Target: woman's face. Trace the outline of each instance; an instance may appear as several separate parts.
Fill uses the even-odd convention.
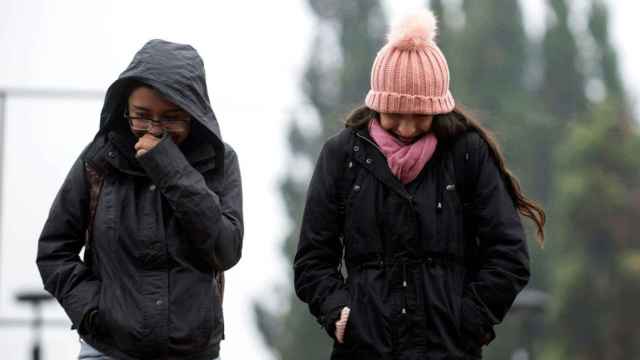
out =
[[[132,91],[128,99],[128,110],[129,124],[134,134],[140,137],[146,133],[150,133],[160,137],[165,130],[171,137],[176,144],[182,143],[188,136],[191,130],[191,118],[188,113],[170,101],[161,96],[157,91],[150,87],[146,86],[140,86]]]
[[[420,138],[431,130],[433,115],[417,114],[382,113],[380,113],[380,123],[383,129],[384,129],[396,137],[396,138],[405,143],[412,143]]]

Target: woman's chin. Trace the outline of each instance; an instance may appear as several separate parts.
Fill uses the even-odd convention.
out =
[[[394,133],[395,138],[401,142],[406,145],[409,145],[415,142],[421,138],[423,134],[412,137],[405,137],[395,134]]]

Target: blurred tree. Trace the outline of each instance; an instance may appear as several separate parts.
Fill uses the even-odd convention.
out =
[[[487,124],[497,128],[501,123],[515,120],[499,116],[510,110],[515,97],[524,95],[524,78],[527,62],[527,52],[528,40],[524,31],[521,9],[518,1],[506,0],[466,1],[464,3],[464,27],[453,45],[446,45],[455,47],[454,53],[447,58],[460,57],[464,60],[464,66],[460,66],[452,70],[456,95],[472,108],[477,108],[491,115],[487,120]]]
[[[572,129],[569,140],[562,149],[559,165],[564,167],[560,178],[558,193],[560,200],[563,226],[557,232],[562,242],[556,251],[556,274],[554,311],[552,315],[553,353],[555,359],[616,360],[640,358],[640,314],[637,310],[637,301],[640,297],[640,244],[636,239],[639,230],[640,208],[640,158],[636,157],[640,150],[640,136],[632,123],[623,125],[620,120],[625,116],[619,100],[612,97],[595,107],[593,112]]]
[[[608,23],[609,19],[608,10],[605,4],[600,1],[595,1],[592,5],[589,20],[589,30],[596,44],[594,57],[599,60],[598,64],[600,68],[596,70],[603,82],[609,98],[615,98],[626,101],[626,97],[620,76],[618,66],[618,60],[616,52],[609,40],[609,34]]]
[[[604,97],[591,105],[589,113],[572,126],[569,136],[559,154],[558,168],[562,169],[558,181],[557,195],[560,206],[556,240],[561,240],[554,254],[557,263],[554,308],[550,321],[553,325],[550,344],[544,358],[555,359],[615,360],[640,358],[640,316],[636,309],[637,301],[640,297],[640,243],[635,239],[640,228],[638,221],[640,217],[640,159],[636,156],[640,151],[640,136],[636,123],[631,117],[618,67],[616,53],[609,41],[607,8],[602,1],[593,1],[590,14],[588,31],[597,46],[592,55],[595,65],[589,75],[592,82],[601,84]]]
[[[610,42],[608,25],[609,19],[608,9],[604,2],[597,0],[592,3],[588,25],[589,25],[589,31],[596,45],[594,49],[593,57],[596,58],[596,65],[591,76],[597,78],[604,88],[605,97],[610,101],[616,101],[619,108],[619,125],[623,128],[628,127],[633,125],[632,116],[632,109],[625,91],[619,69],[617,53]]]
[[[543,40],[543,55],[544,59],[543,72],[543,85],[540,90],[543,101],[542,105],[556,117],[566,123],[571,120],[576,120],[578,116],[586,110],[587,104],[587,99],[585,95],[585,81],[575,37],[569,26],[569,12],[566,0],[548,0],[552,12],[548,22],[549,24]]]
[[[447,55],[447,60],[451,68],[452,66],[452,61],[455,61],[451,57],[456,58],[452,55],[454,50],[453,45],[456,43],[455,38],[458,34],[451,25],[451,23],[447,18],[448,12],[445,11],[445,5],[442,0],[431,0],[429,5],[438,20],[437,27],[437,34],[436,41],[443,53]]]
[[[341,127],[345,116],[349,111],[362,103],[369,87],[370,69],[377,51],[383,44],[387,27],[381,4],[376,0],[331,1],[321,0],[308,0],[309,6],[317,21],[315,38],[310,50],[310,55],[304,76],[303,89],[308,103],[296,112],[292,119],[289,137],[292,164],[281,183],[281,192],[287,208],[287,215],[292,225],[284,244],[284,253],[289,262],[293,259],[298,241],[299,227],[304,205],[306,189],[311,172],[304,169],[312,169],[323,142]],[[330,339],[309,313],[306,305],[301,303],[292,292],[290,286],[280,295],[287,308],[273,309],[262,303],[256,304],[255,309],[259,328],[267,344],[279,359],[304,360],[327,359],[331,348]]]

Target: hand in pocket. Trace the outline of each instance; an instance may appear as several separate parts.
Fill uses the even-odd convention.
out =
[[[344,307],[341,311],[340,317],[338,321],[336,321],[335,326],[335,336],[338,343],[343,344],[346,331],[346,328],[349,316],[350,310],[350,308],[346,307]]]

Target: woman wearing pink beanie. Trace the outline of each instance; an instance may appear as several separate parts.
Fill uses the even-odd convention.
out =
[[[518,181],[506,168],[504,158],[490,132],[456,106],[449,88],[449,71],[446,58],[435,43],[436,19],[430,11],[423,10],[406,19],[391,31],[388,42],[379,52],[372,67],[371,88],[363,105],[347,117],[346,128],[328,140],[321,151],[309,188],[295,263],[295,289],[301,300],[309,304],[311,312],[335,340],[332,359],[481,359],[481,347],[494,339],[493,326],[501,322],[520,290],[527,284],[529,277],[528,251],[519,213],[529,218],[536,224],[540,243],[544,240],[545,211],[522,194]],[[344,262],[348,276],[344,277],[340,266]]]

